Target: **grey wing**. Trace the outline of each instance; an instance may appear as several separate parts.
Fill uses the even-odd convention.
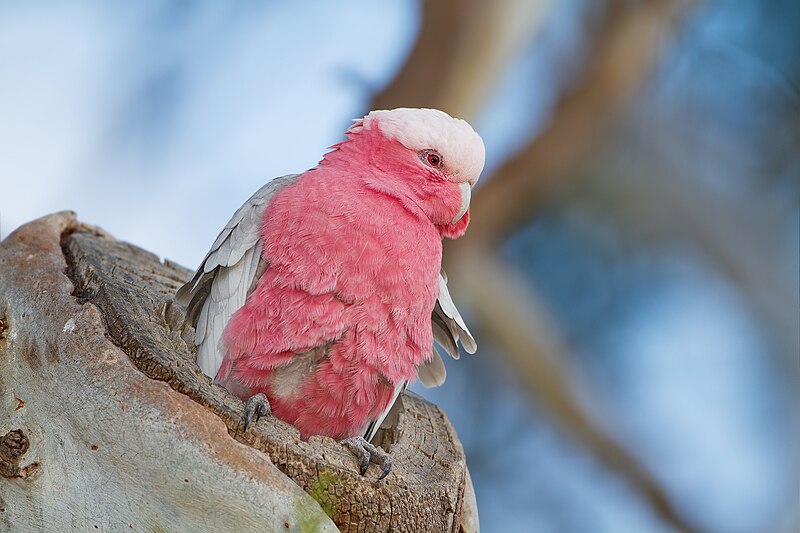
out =
[[[432,345],[432,357],[430,361],[419,366],[417,370],[417,377],[422,385],[427,388],[437,387],[443,384],[446,378],[446,368],[443,361],[436,348]]]
[[[477,348],[475,340],[463,320],[450,295],[447,285],[447,278],[443,269],[439,277],[439,295],[432,314],[432,328],[435,341],[454,359],[459,359],[458,340],[467,352],[472,354],[476,352]],[[434,347],[432,359],[418,368],[418,377],[423,386],[430,387],[441,385],[445,381],[446,373],[444,364],[437,350]]]
[[[460,358],[457,344],[459,340],[467,353],[474,354],[478,348],[474,338],[468,329],[453,301],[448,290],[446,273],[442,270],[439,277],[439,294],[432,315],[432,325],[435,340],[455,359]]]
[[[238,209],[225,227],[220,233],[192,279],[179,289],[176,295],[176,301],[187,306],[187,322],[195,327],[195,344],[197,348],[197,362],[203,372],[213,378],[216,374],[224,357],[219,345],[224,329],[235,312],[241,308],[267,266],[261,257],[260,228],[264,213],[276,192],[297,180],[300,175],[287,175],[273,180],[262,187]]]
[[[394,407],[396,401],[400,394],[406,390],[408,382],[404,381],[399,383],[395,386],[393,397],[384,412],[375,420],[370,421],[363,432],[365,440],[371,441],[381,427],[383,423]]]

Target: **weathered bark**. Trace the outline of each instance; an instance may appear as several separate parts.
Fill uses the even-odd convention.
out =
[[[397,107],[430,107],[443,110],[453,116],[470,120],[476,115],[492,90],[502,77],[503,70],[525,41],[546,18],[554,0],[429,0],[421,3],[421,27],[414,47],[408,56],[404,65],[393,81],[372,99],[371,109],[389,109]]]
[[[131,527],[135,530],[335,531],[334,523],[343,531],[469,531],[477,529],[477,516],[463,451],[451,424],[437,407],[411,394],[403,395],[392,427],[383,431],[381,444],[396,460],[390,477],[378,482],[374,464],[364,478],[358,474],[353,456],[330,438],[314,437],[303,443],[296,428],[270,416],[243,433],[240,424],[243,403],[200,373],[186,340],[193,332],[183,325],[183,309],[171,303],[174,292],[189,276],[189,271],[78,222],[72,213],[60,213],[26,224],[0,244],[0,414],[0,444],[0,529],[47,530]]]

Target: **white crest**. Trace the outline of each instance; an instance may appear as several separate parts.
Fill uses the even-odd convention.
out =
[[[469,181],[473,184],[478,178],[483,168],[485,160],[485,149],[482,139],[466,121],[454,118],[442,111],[433,109],[400,108],[392,110],[379,110],[370,112],[362,121],[363,127],[370,128],[375,122],[386,137],[396,140],[411,150],[418,151],[428,149],[435,149],[442,155],[447,173],[460,181]]]

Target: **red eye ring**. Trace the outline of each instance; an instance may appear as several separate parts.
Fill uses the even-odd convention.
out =
[[[434,168],[440,168],[443,163],[443,159],[439,153],[435,151],[432,150],[423,152],[424,163],[425,162],[430,166]]]

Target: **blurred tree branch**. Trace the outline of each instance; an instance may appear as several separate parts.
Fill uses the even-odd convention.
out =
[[[575,177],[583,165],[595,154],[640,90],[657,62],[664,43],[693,2],[682,0],[650,0],[638,2],[614,2],[606,16],[605,27],[599,34],[593,47],[594,55],[582,82],[569,94],[563,96],[547,129],[533,138],[515,155],[501,165],[483,185],[472,206],[471,239],[480,238],[486,243],[495,242],[532,217],[551,190],[566,180]]]
[[[497,81],[508,61],[545,19],[553,0],[500,0],[489,2],[478,0],[437,0],[422,2],[422,25],[417,41],[406,62],[394,81],[373,99],[372,109],[388,109],[396,107],[430,107],[444,110],[454,116],[471,117],[475,115]]]
[[[559,333],[530,286],[495,257],[495,245],[519,225],[529,220],[552,188],[574,177],[610,132],[647,79],[659,57],[661,47],[693,2],[678,0],[653,0],[637,2],[612,2],[595,43],[589,68],[578,88],[563,97],[548,128],[497,169],[476,194],[472,206],[471,238],[447,243],[446,264],[455,292],[467,299],[480,318],[481,327],[496,340],[523,383],[556,420],[584,443],[595,455],[630,481],[665,522],[682,531],[696,531],[673,508],[662,488],[632,456],[593,421],[573,393]],[[424,3],[422,29],[410,57],[394,82],[373,100],[373,109],[403,106],[436,107],[465,118],[473,117],[517,46],[544,20],[546,2],[504,2],[501,10],[479,2],[430,1]],[[510,37],[498,38],[498,31],[505,23],[516,29]],[[525,5],[531,20],[528,26],[514,22],[526,16],[518,11]],[[478,41],[483,54],[471,52]]]

